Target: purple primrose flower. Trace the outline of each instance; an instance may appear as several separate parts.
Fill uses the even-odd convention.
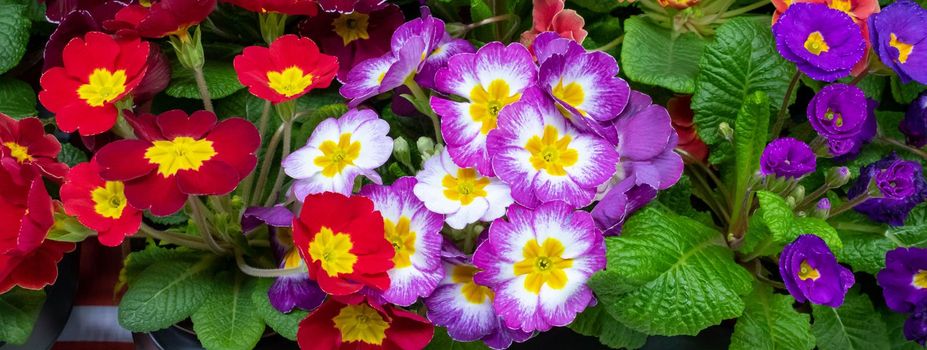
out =
[[[842,305],[847,291],[856,281],[852,271],[840,265],[827,245],[820,237],[810,234],[802,234],[794,241],[783,248],[779,261],[779,270],[788,291],[798,302],[810,301],[815,304],[824,305],[836,308]]]

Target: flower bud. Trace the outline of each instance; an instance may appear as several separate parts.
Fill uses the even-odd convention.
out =
[[[404,138],[400,136],[395,139],[393,145],[393,154],[396,159],[402,164],[412,168],[411,155],[411,151],[410,147],[408,143]]]
[[[727,123],[725,122],[721,122],[718,127],[719,128],[719,132],[725,140],[730,141],[728,142],[733,142],[734,136],[734,131],[732,127]]]
[[[848,168],[844,166],[827,169],[825,176],[825,184],[830,188],[838,188],[844,185],[849,181],[850,177],[850,172]]]
[[[827,198],[823,198],[818,201],[815,207],[814,212],[815,217],[823,218],[827,218],[831,209],[831,201]]]
[[[420,137],[416,143],[417,148],[422,157],[422,163],[432,156],[437,153],[435,142],[431,138],[427,137]]]

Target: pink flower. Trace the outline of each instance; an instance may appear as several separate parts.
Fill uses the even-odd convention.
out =
[[[530,30],[522,33],[521,41],[527,48],[531,45],[538,34],[549,31],[555,32],[561,37],[574,40],[578,43],[582,43],[588,33],[583,29],[585,21],[575,10],[565,10],[565,0],[533,0],[533,24]]]

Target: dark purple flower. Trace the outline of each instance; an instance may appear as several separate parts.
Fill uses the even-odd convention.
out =
[[[927,92],[922,92],[910,105],[899,127],[900,131],[906,135],[907,143],[919,148],[927,145]]]
[[[775,175],[779,177],[794,178],[798,178],[815,171],[816,165],[816,157],[811,147],[802,141],[788,137],[783,137],[775,140],[769,143],[764,150],[761,157],[760,164],[761,171],[763,175]]]
[[[825,86],[812,98],[807,107],[807,116],[811,125],[818,134],[827,139],[848,139],[853,138],[862,131],[868,115],[867,110],[867,100],[862,90],[852,85],[838,83]]]
[[[888,6],[878,13],[874,13],[869,19],[870,36],[873,48],[883,63],[891,68],[896,72],[904,84],[912,80],[927,84],[927,33],[927,11],[915,2],[908,0],[900,0]]]
[[[872,220],[895,226],[902,226],[910,211],[920,203],[927,199],[927,182],[924,178],[921,165],[916,162],[901,159],[894,153],[885,158],[862,168],[856,183],[848,190],[848,198],[855,198],[868,192],[870,182],[874,181],[882,196],[869,199],[854,207],[854,210],[866,215]]]
[[[815,80],[832,81],[849,75],[853,67],[864,55],[866,47],[862,33],[851,17],[842,11],[829,8],[825,3],[796,3],[789,7],[772,27],[779,53],[786,59],[796,64],[799,70]]]
[[[632,214],[656,198],[657,190],[653,187],[647,184],[636,184],[635,177],[626,178],[610,189],[592,210],[591,214],[598,228],[603,231],[603,235],[608,236],[619,235],[626,219]]]
[[[905,321],[903,330],[906,340],[914,341],[924,346],[927,341],[927,303],[921,301],[917,306],[911,316]]]
[[[251,207],[246,209],[242,216],[241,223],[243,232],[247,233],[255,229],[263,223],[271,227],[291,227],[294,214],[288,209],[282,205],[277,205],[272,207]]]
[[[827,245],[820,237],[810,234],[802,234],[794,241],[784,247],[779,259],[779,271],[789,293],[799,302],[809,301],[815,304],[824,305],[836,308],[843,304],[844,298],[847,291],[856,281],[852,271],[840,265]]]
[[[917,306],[927,302],[927,248],[896,248],[886,254],[885,261],[886,267],[877,274],[877,280],[883,291],[884,298],[888,307],[895,312],[911,312]]]

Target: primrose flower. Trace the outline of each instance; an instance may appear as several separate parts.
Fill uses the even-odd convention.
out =
[[[905,322],[903,328],[903,332],[907,340],[913,341],[923,346],[927,343],[927,303],[922,302],[918,304],[911,316]]]
[[[98,32],[89,32],[82,38],[72,39],[65,48],[63,54],[64,66],[51,68],[42,75],[40,82],[42,90],[37,97],[47,109],[55,114],[57,125],[62,131],[69,132],[79,131],[82,136],[96,135],[107,131],[115,125],[118,113],[116,103],[131,93],[139,84],[146,72],[146,62],[149,50],[148,43],[137,38],[118,41],[106,34]]]
[[[798,69],[813,79],[825,81],[832,81],[849,75],[852,69],[864,56],[866,47],[861,30],[849,15],[841,11],[830,8],[824,4],[799,3],[789,6],[772,28],[779,53],[786,59],[796,64]]]
[[[761,155],[760,164],[761,173],[764,175],[774,175],[779,177],[792,178],[799,178],[814,171],[816,167],[816,157],[810,146],[799,140],[788,137],[784,137],[772,141],[766,147]]]
[[[414,188],[414,193],[430,211],[447,216],[445,220],[450,227],[457,229],[463,229],[466,225],[479,221],[491,221],[504,215],[506,208],[514,202],[511,196],[511,189],[499,179],[480,175],[475,168],[461,168],[454,163],[446,147],[441,153],[433,156],[426,161],[423,170],[416,174],[417,183]]]
[[[443,265],[445,276],[434,292],[424,302],[428,311],[427,317],[436,325],[446,328],[450,337],[456,341],[465,342],[481,340],[492,349],[507,349],[513,342],[523,342],[531,337],[533,333],[505,327],[493,307],[494,292],[486,286],[476,284],[473,279],[474,275],[480,270],[460,257],[445,258]]]
[[[257,160],[254,154],[260,143],[259,133],[253,124],[241,118],[229,118],[217,123],[216,115],[207,111],[197,111],[190,115],[180,110],[171,110],[158,115],[144,114],[137,117],[128,112],[126,118],[132,124],[139,139],[116,141],[105,146],[98,151],[95,158],[100,167],[100,176],[107,181],[124,181],[124,193],[129,205],[140,210],[149,209],[152,214],[161,216],[173,214],[182,208],[189,195],[219,195],[229,193],[254,169]]]
[[[879,105],[876,101],[867,99],[861,90],[853,85],[839,84],[831,84],[821,89],[810,101],[807,108],[807,115],[812,128],[822,137],[826,139],[831,154],[836,157],[845,158],[854,157],[865,143],[869,142],[875,135],[877,127],[875,114],[875,108]]]
[[[125,194],[125,184],[121,181],[107,181],[100,177],[99,165],[94,161],[79,164],[71,169],[65,182],[62,186],[60,192],[65,211],[68,215],[75,216],[81,224],[97,232],[98,239],[104,245],[112,247],[120,245],[126,237],[135,234],[139,229],[142,219],[142,213],[128,204]]]
[[[870,30],[871,40],[875,51],[883,63],[895,71],[902,82],[906,83],[913,80],[927,85],[927,29],[927,11],[914,1],[906,0],[901,0],[893,3],[880,12],[870,17]]]
[[[604,239],[596,227],[590,214],[582,211],[574,211],[570,205],[562,202],[549,202],[532,209],[516,205],[509,208],[506,219],[498,219],[491,224],[487,239],[480,244],[473,255],[474,265],[481,270],[473,277],[476,284],[488,286],[495,294],[494,308],[501,317],[506,327],[526,332],[545,331],[553,327],[567,325],[593,301],[593,295],[586,282],[591,275],[605,266],[605,252]]]
[[[900,124],[899,129],[906,137],[907,143],[915,147],[920,148],[927,145],[927,92],[922,92],[909,106],[904,118]]]
[[[431,98],[431,107],[441,118],[441,130],[451,157],[458,166],[476,168],[482,175],[492,176],[494,172],[486,146],[487,134],[496,128],[499,115],[508,106],[519,100],[526,89],[534,85],[537,78],[537,72],[531,55],[525,47],[517,43],[506,46],[499,42],[492,42],[479,49],[476,53],[459,54],[451,58],[447,67],[438,71],[435,78],[438,91],[464,98],[464,103],[436,96]]]
[[[306,19],[299,24],[298,30],[301,35],[309,37],[320,45],[322,52],[336,56],[339,64],[338,75],[339,81],[346,82],[348,73],[361,62],[378,57],[391,52],[390,43],[391,34],[403,23],[404,18],[398,6],[390,4],[385,7],[369,12],[356,11],[348,13],[334,13],[326,12]]]
[[[574,10],[565,10],[565,0],[533,0],[532,25],[531,29],[521,34],[521,43],[527,47],[530,47],[538,35],[545,32],[553,32],[563,38],[574,40],[575,42],[582,43],[589,32],[583,29],[585,22],[583,18]]]
[[[315,16],[318,11],[317,3],[313,0],[222,0],[222,1],[242,8],[252,12],[261,13],[278,13],[290,15],[298,15]]]
[[[307,196],[300,213],[293,223],[293,236],[295,244],[304,260],[309,267],[309,276],[318,283],[322,290],[331,295],[349,295],[357,292],[367,285],[380,291],[390,288],[390,279],[387,271],[393,268],[394,249],[385,237],[383,216],[375,210],[372,202],[368,198],[357,196],[347,197],[343,195],[331,192]]]
[[[73,251],[75,247],[75,243],[46,240],[34,250],[23,254],[0,254],[0,294],[6,293],[16,286],[31,290],[40,290],[47,286],[55,283],[58,275],[57,265],[66,253]]]
[[[124,30],[135,31],[140,37],[158,39],[169,35],[173,35],[183,38],[189,38],[188,29],[202,22],[216,8],[217,0],[149,0],[130,4],[116,13],[114,20],[104,23],[105,28],[112,31]]]
[[[632,175],[620,181],[614,186],[610,187],[593,209],[592,208],[591,214],[598,228],[602,231],[605,236],[612,236],[620,234],[624,223],[628,217],[635,212],[648,204],[657,197],[657,189],[645,182],[638,181],[636,174]]]
[[[431,53],[429,53],[420,72],[415,76],[415,80],[420,86],[430,89],[437,89],[436,76],[437,72],[443,68],[447,67],[451,58],[459,54],[466,53],[474,53],[476,50],[472,44],[466,39],[456,39],[445,33],[443,38]]]
[[[390,303],[402,306],[408,306],[416,302],[418,298],[430,295],[444,275],[441,265],[440,255],[443,237],[440,232],[443,226],[442,216],[429,211],[412,192],[417,180],[413,177],[401,177],[390,186],[366,185],[359,194],[372,200],[375,209],[383,215],[385,238],[391,243],[395,253],[393,259],[394,267],[388,271],[390,287],[382,293],[382,298]]]
[[[615,166],[619,159],[614,147],[609,142],[595,136],[579,132],[571,126],[551,100],[536,89],[530,89],[524,93],[521,101],[506,108],[500,115],[497,128],[489,133],[488,140],[488,151],[493,155],[492,164],[496,175],[512,188],[512,197],[520,204],[527,207],[535,207],[544,202],[564,201],[576,208],[585,207],[593,201],[598,186],[609,180],[616,171]]]
[[[864,167],[860,171],[860,176],[848,191],[848,198],[855,198],[866,193],[869,188],[870,181],[874,181],[881,195],[881,197],[871,198],[855,206],[854,210],[867,216],[874,221],[886,223],[892,226],[902,226],[911,210],[920,203],[927,200],[927,183],[922,172],[922,168],[919,163],[900,159],[895,153]]]
[[[636,184],[646,184],[658,190],[664,190],[669,188],[677,182],[681,176],[684,165],[680,155],[674,151],[678,143],[678,136],[672,125],[671,117],[664,107],[652,104],[651,97],[636,91],[631,91],[629,102],[624,111],[615,120],[613,126],[615,138],[614,142],[616,151],[620,156],[620,160],[617,165],[620,169],[613,178],[625,178],[632,174],[636,177]],[[600,193],[604,189],[600,187]]]
[[[815,304],[824,305],[836,308],[842,306],[847,290],[856,282],[852,271],[840,265],[827,245],[820,237],[810,234],[802,234],[794,241],[784,247],[779,259],[779,270],[788,291],[799,302],[809,301]]]
[[[365,302],[354,304],[346,304],[330,299],[299,323],[297,338],[300,350],[355,349],[421,350],[431,341],[434,331],[433,327],[428,321],[417,314],[388,305],[372,305]]]
[[[675,9],[682,10],[696,5],[701,1],[697,0],[657,0],[658,4],[663,7],[670,7]]]
[[[302,200],[306,195],[328,191],[349,195],[352,191],[355,179],[358,175],[362,175],[376,183],[381,183],[381,179],[375,170],[389,159],[393,146],[393,140],[388,136],[389,126],[387,122],[378,118],[377,114],[371,110],[351,110],[339,118],[330,118],[323,121],[315,128],[306,145],[292,153],[283,160],[282,166],[287,175],[295,179],[291,189],[297,200]]]
[[[776,12],[773,17],[773,24],[777,21],[779,16],[788,9],[790,5],[798,3],[811,3],[824,4],[833,9],[841,11],[849,15],[855,21],[864,25],[869,17],[874,13],[879,12],[879,2],[876,0],[771,0],[776,9]]]
[[[413,79],[423,68],[428,55],[434,52],[446,34],[444,21],[426,14],[422,17],[414,19],[403,24],[394,32],[390,42],[392,55],[396,59],[384,76],[380,84],[380,94],[405,84],[409,79]]]
[[[614,57],[601,51],[583,52],[576,50],[568,50],[564,53],[551,55],[539,65],[538,87],[552,97],[561,113],[571,121],[574,126],[584,131],[591,130],[607,138],[612,129],[599,125],[616,118],[624,109],[630,99],[630,88],[627,82],[617,76],[619,69]]]
[[[0,198],[0,222],[0,254],[24,255],[35,250],[40,246],[54,222],[53,215],[53,204],[41,177],[31,174],[11,174],[8,169],[0,168],[0,187],[4,191]]]
[[[21,171],[23,167],[36,169],[46,176],[58,180],[62,180],[68,171],[67,165],[58,161],[57,157],[61,147],[54,135],[46,134],[42,122],[37,118],[25,118],[16,120],[0,112],[0,166],[7,169],[9,173],[15,176],[18,182],[22,182],[22,173],[27,177],[32,177],[31,171]]]
[[[236,56],[233,62],[239,81],[248,88],[251,93],[256,96],[274,103],[279,103],[295,99],[307,93],[313,89],[328,87],[337,71],[338,61],[335,57],[321,54],[313,41],[307,38],[300,38],[295,35],[290,34],[279,37],[271,43],[269,47],[253,46],[246,47],[240,55]]]
[[[885,257],[885,267],[876,276],[879,284],[883,291],[884,298],[888,307],[895,312],[912,312],[919,305],[927,301],[927,249],[914,247],[910,248],[899,247],[888,252]]]
[[[675,96],[670,98],[667,102],[667,109],[671,117],[673,127],[677,134],[679,139],[676,148],[682,150],[701,162],[707,161],[709,151],[707,146],[704,142],[698,135],[694,121],[694,112],[691,108],[691,96]]]

